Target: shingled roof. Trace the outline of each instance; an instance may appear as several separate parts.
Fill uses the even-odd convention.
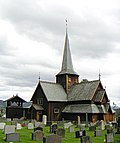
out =
[[[48,101],[67,101],[67,95],[65,91],[62,86],[62,85],[55,83],[43,81],[40,81],[40,84],[43,90],[44,94],[45,94]]]
[[[89,104],[70,104],[72,105],[67,105],[62,112],[65,113],[106,113],[106,107],[105,109],[104,105]]]
[[[78,84],[72,86],[69,93],[68,94],[68,101],[73,101],[86,100],[90,100],[94,97],[93,96],[95,93],[99,84],[100,84],[100,81],[99,80],[95,80],[93,81],[85,81]]]

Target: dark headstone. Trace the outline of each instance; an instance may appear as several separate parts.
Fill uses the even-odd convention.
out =
[[[61,137],[55,134],[51,134],[47,136],[48,137],[43,138],[43,143],[61,143]]]
[[[75,133],[75,137],[78,138],[80,137],[80,131],[76,131]]]
[[[10,134],[6,134],[6,142],[19,142],[20,140],[20,134],[18,133],[8,133]]]
[[[41,127],[36,127],[38,128],[34,128],[34,131],[41,130],[39,131],[43,131],[43,128]]]
[[[81,137],[81,143],[92,143],[92,141],[90,136],[85,136]]]
[[[65,136],[65,129],[61,128],[59,128],[56,130],[56,134],[62,137],[63,139]]]
[[[86,127],[88,127],[88,113],[86,113]]]
[[[86,131],[84,130],[82,131],[76,131],[75,133],[75,137],[78,138],[83,137],[81,136],[86,136]]]
[[[36,131],[32,133],[32,140],[34,140],[38,141],[39,140],[43,140],[43,136],[44,136],[43,132],[39,130],[36,130]]]
[[[95,131],[96,130],[96,126],[90,126],[89,129],[91,131]]]
[[[54,124],[50,126],[50,131],[51,133],[55,133],[58,127],[58,125],[56,124]]]

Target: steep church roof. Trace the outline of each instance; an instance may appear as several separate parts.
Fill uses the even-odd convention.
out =
[[[92,100],[93,97],[99,84],[100,84],[100,81],[99,80],[95,80],[93,81],[86,81],[76,84],[72,86],[69,93],[68,94],[68,101],[73,101],[88,100]]]
[[[72,61],[71,54],[70,50],[69,41],[67,30],[66,28],[66,33],[65,42],[64,49],[63,58],[61,71],[56,75],[67,74],[72,74],[76,75],[78,74],[74,71]]]
[[[48,101],[55,101],[62,102],[60,101],[65,102],[67,101],[67,95],[65,91],[62,86],[62,85],[56,83],[44,81],[39,81],[38,85],[37,86],[35,91],[39,88],[39,89],[43,89],[41,90],[45,93],[44,94],[46,97]],[[33,97],[32,95],[31,101],[32,101],[36,93],[34,92]]]

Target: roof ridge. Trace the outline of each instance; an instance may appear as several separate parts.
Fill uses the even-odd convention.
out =
[[[40,81],[40,83],[45,83],[56,84],[55,82],[49,81]]]
[[[58,85],[63,86],[61,84],[50,81],[40,81],[40,83],[45,83]]]
[[[84,80],[86,81],[81,81],[80,84],[84,83],[88,83],[97,82],[101,82],[98,80],[90,80],[92,81]]]

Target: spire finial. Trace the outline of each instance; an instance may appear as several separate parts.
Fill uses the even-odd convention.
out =
[[[39,73],[39,78],[38,78],[40,82],[40,71]]]
[[[99,82],[101,79],[100,68],[99,71]]]

